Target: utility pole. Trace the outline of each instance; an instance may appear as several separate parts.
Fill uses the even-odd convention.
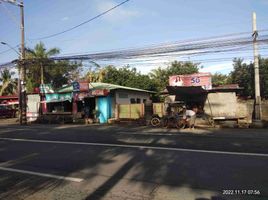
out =
[[[27,124],[27,101],[26,97],[25,78],[25,63],[25,39],[24,22],[24,7],[23,0],[21,0],[19,5],[20,7],[21,25],[21,56],[22,64],[20,72],[21,86],[21,112],[22,110],[20,122],[22,124]]]
[[[253,41],[254,59],[254,69],[255,87],[255,108],[254,106],[255,114],[255,120],[261,120],[261,104],[260,87],[259,70],[259,63],[258,46],[257,39],[258,35],[256,21],[256,14],[254,11],[252,16],[253,24]]]

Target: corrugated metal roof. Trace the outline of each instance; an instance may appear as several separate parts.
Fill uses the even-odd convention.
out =
[[[129,90],[141,92],[151,93],[155,93],[156,92],[141,89],[129,87],[117,85],[108,83],[95,82],[93,83],[89,83],[89,88],[94,89],[103,89],[114,90],[118,89]],[[68,85],[70,86],[66,86],[61,88],[56,92],[60,93],[71,92],[73,91],[73,87],[72,85]]]
[[[168,86],[166,87],[169,93],[169,94],[174,95],[188,95],[205,94],[208,92],[205,90],[200,86]]]

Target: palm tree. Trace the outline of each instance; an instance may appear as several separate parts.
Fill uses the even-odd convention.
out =
[[[52,48],[48,50],[45,47],[44,43],[41,42],[35,45],[34,49],[26,48],[26,57],[29,59],[33,59],[34,61],[38,66],[37,72],[35,69],[35,75],[40,76],[40,83],[43,84],[44,84],[44,67],[48,62],[49,64],[48,58],[52,56],[56,55],[60,53],[60,50],[57,48]]]
[[[106,74],[106,69],[101,67],[100,65],[93,61],[89,61],[91,65],[90,68],[90,69],[85,76],[85,79],[89,81],[90,82],[103,82],[104,78]]]
[[[13,80],[12,77],[15,73],[16,72],[13,72],[7,69],[3,69],[5,70],[1,71],[0,82],[2,82],[2,86],[0,90],[0,96],[4,95],[4,94],[8,95],[10,94],[14,94],[16,92],[17,86],[17,82],[14,78]]]

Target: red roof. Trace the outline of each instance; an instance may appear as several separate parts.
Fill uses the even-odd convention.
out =
[[[2,100],[13,99],[18,99],[18,96],[14,95],[10,96],[0,96],[1,101]]]

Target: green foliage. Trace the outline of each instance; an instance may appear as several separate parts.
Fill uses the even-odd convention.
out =
[[[215,86],[223,85],[228,84],[229,78],[229,76],[224,74],[218,73],[216,73],[212,75],[212,85]]]
[[[26,56],[27,60],[32,62],[27,62],[26,68],[27,73],[26,84],[27,92],[32,92],[35,87],[39,87],[41,80],[41,70],[43,65],[44,71],[44,83],[52,83],[53,87],[58,88],[65,84],[66,84],[70,81],[75,80],[79,78],[80,67],[81,65],[77,63],[72,63],[68,61],[55,61],[49,60],[49,57],[59,54],[60,50],[58,48],[54,48],[47,50],[44,44],[40,42],[32,49],[26,48]]]
[[[171,64],[171,65],[164,69],[165,68],[161,68],[153,69],[151,73],[149,74],[150,76],[155,82],[157,86],[157,90],[160,91],[164,90],[167,85],[168,85],[169,77],[169,76],[176,75],[180,75],[189,74],[198,73],[198,63],[173,61]]]
[[[234,59],[233,63],[234,69],[230,74],[230,82],[239,84],[239,86],[244,88],[243,92],[241,93],[245,96],[249,96],[253,97],[254,95],[254,64],[252,63],[248,64],[244,63],[242,59]],[[260,84],[261,96],[267,98],[268,96],[268,59],[266,58],[259,58],[259,64]]]
[[[102,82],[115,84],[129,87],[133,87],[147,90],[156,91],[156,85],[154,81],[147,75],[144,75],[139,72],[137,72],[136,68],[131,68],[127,66],[121,68],[117,68],[113,66],[107,66],[105,69],[105,76]]]
[[[239,84],[239,86],[244,88],[243,92],[241,93],[245,96],[253,96],[254,94],[254,77],[253,68],[252,64],[249,65],[245,63],[243,63],[243,59],[234,59],[233,61],[233,65],[234,69],[230,74],[230,82]]]
[[[259,67],[260,73],[259,71],[260,75],[260,86],[261,96],[265,98],[268,98],[268,59],[266,58],[267,59],[263,58],[260,58],[259,62],[260,68]]]
[[[5,70],[1,71],[0,76],[1,87],[0,88],[0,96],[5,95],[11,95],[15,93],[17,93],[17,79],[12,78],[12,76],[16,73],[7,69],[3,69]]]

